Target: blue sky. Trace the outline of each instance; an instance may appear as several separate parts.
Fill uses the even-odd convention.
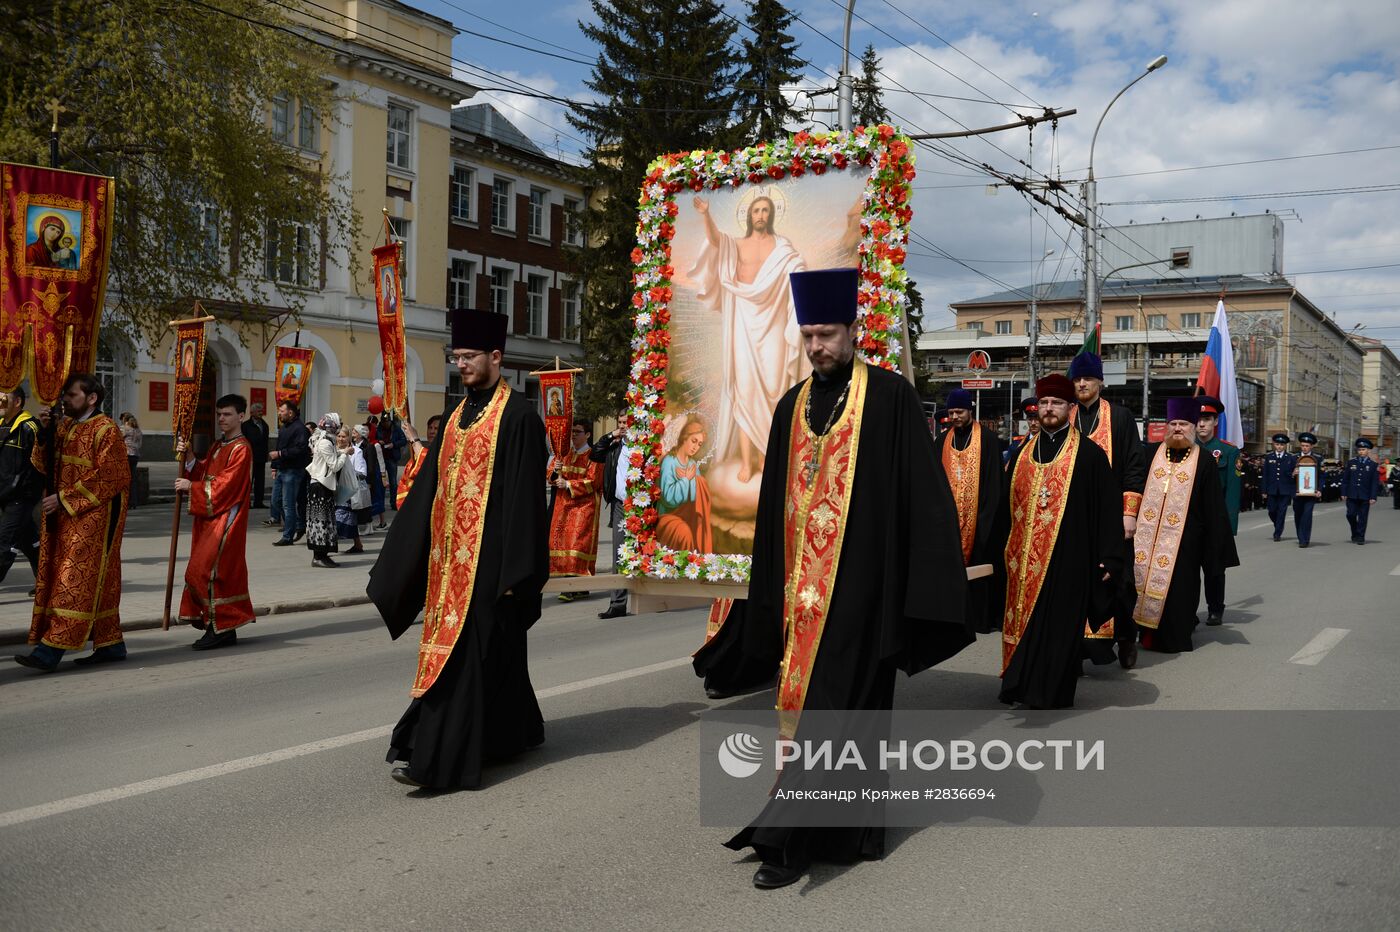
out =
[[[1118,102],[1104,124],[1094,159],[1101,201],[1111,224],[1274,211],[1285,212],[1285,272],[1343,327],[1365,324],[1364,332],[1400,347],[1400,189],[1301,197],[1277,194],[1400,184],[1400,19],[1391,0],[1349,0],[1337,5],[1307,0],[1058,0],[992,0],[978,5],[952,0],[857,0],[852,49],[873,43],[882,58],[888,84],[886,102],[905,126],[935,132],[1004,122],[1023,110],[995,104],[1033,103],[1080,110],[1053,132],[1044,128],[952,143],[959,153],[1010,172],[1024,159],[1038,171],[1072,182],[1083,178],[1092,126],[1112,96],[1160,52],[1171,57],[1168,66],[1144,80]],[[1030,255],[1059,247],[1039,271],[1040,280],[1078,276],[1078,235],[1052,214],[1033,215],[1026,201],[1010,190],[988,197],[985,176],[929,151],[919,151],[915,228],[918,237],[963,260],[976,271],[915,245],[909,265],[926,297],[929,327],[950,325],[947,302],[1029,283],[1035,271]],[[576,23],[592,14],[587,2],[487,4],[468,0],[418,0],[417,5],[468,29],[538,50],[592,59],[594,51]],[[545,93],[581,98],[588,67],[464,33],[455,43],[455,57]],[[790,6],[804,21],[793,26],[801,55],[811,63],[804,87],[828,86],[839,65],[843,0],[803,0]],[[475,99],[490,100],[541,146],[569,157],[581,148],[556,103],[493,91]],[[1203,197],[1222,200],[1124,205],[1129,202]],[[730,1],[725,9],[742,20],[744,4]],[[916,97],[897,86],[945,97]],[[1252,163],[1222,168],[1197,168],[1226,162]]]

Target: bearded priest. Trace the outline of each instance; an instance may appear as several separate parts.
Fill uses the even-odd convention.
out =
[[[541,591],[549,575],[548,528],[540,479],[545,473],[547,444],[544,426],[533,404],[501,378],[501,360],[506,338],[506,316],[472,308],[451,311],[451,353],[468,394],[444,422],[388,533],[366,589],[396,640],[422,612],[424,617],[411,703],[390,735],[391,778],[408,786],[445,790],[479,787],[484,763],[543,743],[543,721],[527,668],[526,633],[541,614]]]
[[[1087,436],[1070,426],[1069,413],[1075,402],[1075,385],[1058,372],[1036,382],[1040,429],[1009,461],[993,539],[995,546],[994,611],[1002,618],[1002,703],[1022,703],[1033,709],[1072,707],[1082,665],[1081,644],[1086,622],[1094,632],[1118,609],[1117,588],[1124,553],[1119,489],[1104,452]]]
[[[949,487],[956,505],[962,553],[966,566],[990,562],[988,553],[992,527],[1001,493],[1002,456],[997,434],[975,421],[975,406],[971,393],[958,387],[950,391],[944,403],[950,427],[934,440],[935,463],[938,472]],[[991,578],[973,579],[968,585],[967,619],[977,633],[991,633],[997,629],[996,621],[988,617]]]
[[[1144,649],[1170,653],[1190,651],[1201,593],[1201,577],[1223,576],[1227,568],[1239,565],[1225,500],[1212,455],[1195,441],[1202,408],[1201,398],[1170,398],[1167,402],[1167,431],[1164,441],[1149,448],[1149,467],[1134,539],[1134,577],[1137,596],[1134,617]]]
[[[851,268],[792,273],[790,280],[804,351],[815,373],[783,395],[773,414],[760,490],[743,643],[761,665],[777,660],[779,728],[788,737],[808,738],[806,713],[818,710],[878,711],[892,709],[897,669],[912,674],[951,657],[974,640],[964,617],[966,574],[957,532],[956,510],[946,483],[928,481],[934,470],[933,444],[919,400],[908,380],[856,358],[858,270]],[[796,827],[791,803],[775,796],[752,824],[726,843],[735,851],[752,847],[763,862],[752,881],[763,890],[797,882],[813,860],[849,861],[884,857],[884,831],[878,806],[862,812],[853,827]],[[776,789],[829,777],[786,768]],[[862,730],[849,740],[871,739],[873,734]]]

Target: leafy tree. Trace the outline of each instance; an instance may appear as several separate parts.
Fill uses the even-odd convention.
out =
[[[597,24],[579,23],[584,34],[598,46],[598,59],[586,84],[599,103],[574,106],[567,119],[589,139],[585,177],[595,194],[583,221],[587,245],[573,257],[588,282],[582,316],[587,382],[580,392],[580,408],[594,415],[617,412],[626,389],[631,353],[631,252],[634,247],[638,193],[650,160],[663,153],[724,145],[731,127],[737,64],[727,41],[732,26],[714,0],[591,0]]]
[[[861,75],[854,81],[853,98],[853,119],[855,124],[868,126],[888,121],[889,117],[884,102],[879,80],[879,72],[881,61],[874,46],[870,43],[864,51],[861,60]]]
[[[796,53],[797,44],[789,33],[794,17],[779,0],[749,0],[746,23],[754,37],[742,39],[743,61],[739,76],[738,122],[736,126],[736,147],[773,139],[785,132],[788,125],[798,122],[799,118],[781,87],[794,85],[802,75],[802,61]]]
[[[322,41],[292,20],[296,0],[123,0],[117,4],[83,0],[0,0],[0,59],[10,64],[0,72],[0,159],[49,165],[50,99],[62,105],[58,167],[110,175],[117,179],[107,321],[128,334],[158,340],[172,314],[188,312],[191,298],[228,301],[234,307],[303,307],[305,290],[318,285],[321,265],[316,242],[333,262],[342,236],[352,243],[357,226],[343,179],[327,176],[314,151],[304,156],[295,150],[303,112],[320,140],[325,116],[332,112],[331,61]],[[269,247],[294,274],[288,285],[260,281]],[[279,98],[288,102],[281,140],[275,138],[270,109]]]

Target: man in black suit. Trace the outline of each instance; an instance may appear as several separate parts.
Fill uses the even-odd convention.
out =
[[[241,425],[242,434],[248,442],[252,452],[252,508],[264,509],[265,478],[269,449],[269,428],[263,417],[263,404],[254,402],[250,408],[248,417]]]

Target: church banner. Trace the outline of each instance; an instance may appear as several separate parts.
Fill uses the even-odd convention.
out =
[[[279,406],[282,402],[290,400],[300,405],[310,377],[315,352],[313,348],[278,346],[276,350],[275,377],[275,398]]]
[[[629,469],[620,567],[625,574],[747,583],[764,457],[773,410],[784,393],[810,375],[788,284],[791,272],[836,267],[859,268],[857,353],[869,364],[897,371],[904,353],[907,276],[903,267],[912,215],[910,204],[914,162],[910,141],[889,125],[878,125],[841,133],[801,133],[733,152],[701,150],[664,155],[651,162],[639,199],[638,241],[632,253],[634,329],[626,416]],[[660,517],[684,511],[700,524],[682,529]],[[697,481],[662,484],[661,476],[682,471]],[[709,541],[712,550],[695,550],[695,541]]]
[[[33,394],[44,406],[56,403],[68,373],[95,369],[98,330],[102,314],[109,257],[115,185],[110,177],[0,162],[0,390],[13,390],[28,376]]]
[[[206,343],[206,320],[200,319],[177,322],[174,352],[175,370],[175,403],[172,415],[172,431],[176,438],[183,438],[188,441],[192,436],[199,402]]]
[[[573,418],[573,372],[549,372],[536,373],[540,380],[541,395],[544,408],[543,417],[552,452],[557,456],[564,456],[573,449],[570,436]]]
[[[384,391],[383,396],[385,410],[394,412],[407,420],[409,416],[406,377],[406,358],[403,316],[403,294],[401,278],[401,244],[392,241],[372,250],[377,316],[383,364]]]

